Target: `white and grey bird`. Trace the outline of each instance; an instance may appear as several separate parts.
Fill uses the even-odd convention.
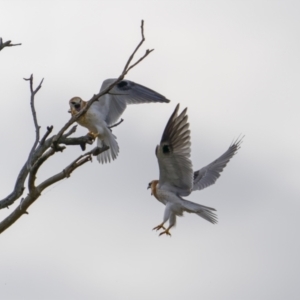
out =
[[[208,221],[214,224],[217,223],[217,217],[214,208],[207,207],[181,198],[187,196],[193,191],[203,189],[215,183],[219,177],[224,168],[240,147],[242,139],[238,139],[232,143],[226,152],[217,159],[208,165],[197,171],[193,172],[192,164],[190,158],[191,147],[190,134],[187,112],[187,107],[178,116],[179,103],[175,109],[168,122],[163,133],[160,144],[156,148],[156,155],[158,160],[159,170],[159,180],[154,180],[149,183],[148,188],[151,188],[151,193],[155,198],[166,206],[162,223],[152,229],[155,230],[164,229],[160,234],[171,235],[169,231],[176,223],[176,216],[183,216],[183,212],[194,213]],[[166,229],[164,225],[169,220],[169,225]]]
[[[122,80],[117,84],[106,94],[102,96],[96,101],[91,106],[86,113],[79,118],[77,122],[84,127],[88,128],[89,132],[93,137],[97,137],[97,146],[101,148],[105,145],[109,147],[109,150],[103,152],[97,156],[98,161],[102,163],[106,163],[117,158],[119,151],[119,147],[116,140],[116,136],[112,134],[110,127],[116,123],[126,108],[127,104],[153,103],[167,103],[171,101],[162,95],[146,87],[128,80]],[[69,102],[70,108],[69,112],[74,115],[81,111],[88,103],[79,97],[73,97]],[[100,91],[103,91],[117,79],[107,79],[102,84]]]

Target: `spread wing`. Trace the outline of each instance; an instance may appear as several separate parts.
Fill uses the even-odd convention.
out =
[[[230,146],[226,152],[217,159],[208,165],[204,167],[199,170],[194,172],[194,180],[193,191],[203,189],[215,183],[217,179],[222,175],[220,174],[226,166],[227,164],[230,160],[237,152],[240,147],[242,140],[243,136],[241,139],[238,139]]]
[[[109,91],[109,93],[101,97],[100,97],[99,101],[95,101],[93,105],[98,106],[98,108],[101,112],[106,122],[110,126],[117,122],[120,117],[126,108],[127,104],[134,104],[156,102],[163,102],[167,103],[171,101],[167,99],[162,95],[148,88],[134,82],[127,80],[122,80]],[[112,84],[117,79],[106,79],[102,84],[100,91],[102,91]]]
[[[193,175],[192,164],[190,158],[190,144],[191,146],[190,137],[190,132],[189,128],[188,117],[186,114],[187,108],[183,110],[178,117],[179,103],[175,109],[168,122],[163,133],[160,145],[157,146],[156,150],[156,154],[158,161],[160,174],[159,181],[160,189],[171,191],[182,196],[186,196],[190,194],[193,186]]]

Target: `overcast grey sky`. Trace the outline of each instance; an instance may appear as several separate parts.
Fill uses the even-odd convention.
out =
[[[27,157],[35,136],[30,108],[28,83],[21,79],[34,74],[35,84],[45,77],[42,89],[37,95],[36,106],[42,131],[51,124],[57,131],[69,119],[68,102],[71,97],[79,96],[87,100],[98,91],[104,79],[118,76],[132,51],[140,40],[140,21],[144,18],[146,41],[141,53],[147,48],[155,48],[154,52],[126,77],[153,89],[171,99],[171,103],[129,106],[122,117],[126,120],[114,130],[120,147],[119,159],[108,165],[101,165],[95,160],[79,169],[68,179],[48,189],[20,220],[0,236],[0,298],[9,300],[72,299],[144,300],[161,299],[300,299],[299,186],[299,106],[300,34],[299,1],[44,1],[1,1],[0,5],[0,35],[5,41],[9,39],[23,46],[3,49],[0,54],[1,109],[1,198],[11,192],[18,172]],[[191,195],[188,199],[217,209],[219,224],[213,225],[195,215],[187,215],[179,219],[171,237],[160,236],[151,229],[162,221],[164,206],[149,195],[147,184],[158,176],[158,167],[154,151],[169,117],[179,101],[182,108],[187,106],[191,129],[193,166],[197,169],[213,161],[227,149],[233,139],[242,133],[245,138],[239,153],[232,159],[215,185]],[[39,174],[38,181],[60,170],[82,153],[78,146],[55,156]],[[12,209],[0,211],[1,219],[10,213]],[[78,128],[77,136],[87,133],[85,128]]]

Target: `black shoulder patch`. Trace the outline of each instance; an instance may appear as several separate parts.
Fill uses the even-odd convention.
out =
[[[167,143],[166,145],[163,145],[162,149],[164,154],[170,153],[170,147]]]
[[[126,90],[129,89],[128,82],[126,81],[122,81],[118,83],[117,86],[118,88]]]
[[[195,171],[194,173],[193,180],[194,180],[198,177],[199,173],[199,171]]]

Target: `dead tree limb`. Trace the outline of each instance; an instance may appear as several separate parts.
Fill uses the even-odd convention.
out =
[[[30,90],[31,94],[30,101],[31,110],[33,118],[36,134],[35,142],[34,143],[31,150],[28,158],[28,162],[27,167],[30,168],[31,166],[31,159],[32,155],[38,144],[40,139],[40,126],[38,125],[37,116],[36,112],[35,107],[34,99],[36,94],[40,89],[42,86],[43,80],[45,79],[42,79],[40,83],[36,89],[33,89],[33,75],[31,74],[30,78],[26,79],[26,78],[23,79],[30,82]]]
[[[29,189],[29,193],[28,194],[8,217],[3,220],[0,224],[0,234],[8,228],[18,220],[23,214],[28,214],[27,210],[31,204],[33,204],[40,196],[43,190],[57,182],[63,179],[70,177],[71,173],[78,168],[87,162],[92,160],[93,149],[92,150],[80,156],[76,159],[69,165],[65,169],[49,178],[44,181],[35,188],[34,185],[35,178],[29,178],[29,184],[32,185]],[[39,166],[49,157],[54,154],[54,150],[50,149],[46,154],[41,157],[39,161]]]
[[[125,75],[134,67],[150,54],[154,50],[149,50],[134,63],[132,61],[135,55],[145,40],[144,33],[144,23],[142,20],[141,25],[141,32],[142,38],[138,45],[130,56],[121,74],[116,81],[103,91],[96,94],[89,100],[85,108],[73,117],[59,130],[57,134],[50,136],[53,131],[53,126],[48,126],[45,132],[41,139],[40,132],[40,126],[38,125],[37,114],[35,108],[35,96],[42,87],[43,79],[35,89],[33,86],[33,74],[26,80],[29,81],[30,89],[30,101],[31,111],[33,119],[35,131],[35,139],[27,159],[24,165],[21,169],[17,178],[13,191],[6,197],[0,201],[0,209],[7,208],[20,198],[24,192],[26,180],[27,181],[28,193],[26,197],[22,198],[19,204],[10,215],[0,222],[0,234],[17,221],[23,214],[28,214],[27,210],[31,204],[35,202],[40,196],[43,190],[57,182],[65,178],[69,178],[72,172],[91,160],[93,156],[97,155],[108,149],[108,147],[99,148],[97,147],[81,155],[72,162],[60,172],[48,178],[40,183],[36,183],[37,175],[39,170],[45,162],[58,152],[62,151],[68,146],[75,145],[79,145],[84,152],[87,144],[93,144],[94,138],[89,135],[75,138],[70,137],[76,130],[76,125],[66,131],[76,120],[86,112],[93,102],[98,100],[102,96],[107,93],[119,82],[124,79]],[[5,46],[15,46],[19,44],[12,44],[10,42]],[[111,128],[119,125],[122,121],[111,126]],[[3,45],[2,40],[0,46]]]
[[[10,40],[5,42],[4,43],[1,37],[0,38],[0,51],[4,49],[5,47],[9,47],[23,45],[20,43],[16,44],[12,44]]]

